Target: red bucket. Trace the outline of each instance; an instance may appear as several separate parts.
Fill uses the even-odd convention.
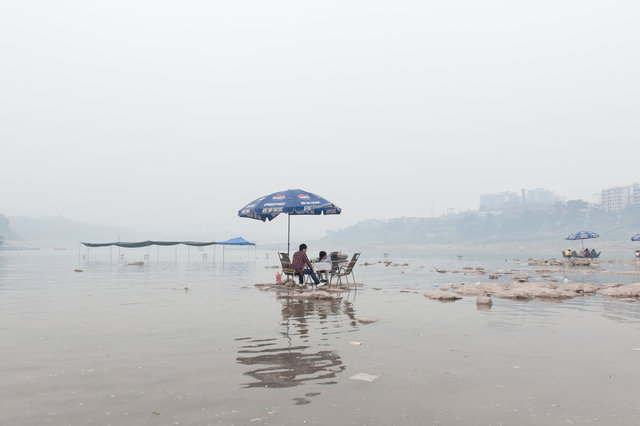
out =
[[[276,282],[280,282],[281,280],[281,273],[277,272],[279,273],[276,273]]]

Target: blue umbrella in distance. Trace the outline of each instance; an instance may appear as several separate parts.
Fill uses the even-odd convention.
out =
[[[640,241],[640,233],[638,233],[631,237],[631,241]]]
[[[578,231],[580,232],[572,233],[564,239],[569,240],[581,240],[583,249],[584,249],[584,241],[585,239],[589,239],[598,238],[599,236],[598,234],[594,232],[584,231]]]
[[[291,215],[302,215],[341,214],[341,209],[337,206],[324,198],[312,193],[299,189],[289,189],[289,190],[277,192],[261,197],[249,203],[237,212],[239,216],[265,221],[267,220],[271,221],[280,214],[288,214],[288,230],[287,253],[290,251],[290,219]]]

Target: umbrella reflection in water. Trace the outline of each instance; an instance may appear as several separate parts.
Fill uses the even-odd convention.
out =
[[[329,350],[312,351],[320,345],[328,345],[326,342],[330,336],[358,328],[352,303],[337,301],[321,301],[282,299],[282,310],[281,335],[287,342],[279,338],[257,339],[248,338],[236,339],[244,342],[238,351],[237,363],[258,367],[243,373],[257,380],[249,383],[243,383],[243,387],[276,388],[292,387],[308,383],[327,384],[336,384],[336,375],[346,369],[337,351]],[[313,337],[313,330],[321,329],[321,344],[309,344]],[[300,339],[300,344],[295,344],[296,339]],[[345,315],[348,321],[342,321]]]

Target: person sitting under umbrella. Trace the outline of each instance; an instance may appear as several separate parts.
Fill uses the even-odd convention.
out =
[[[326,251],[320,251],[316,263],[327,263],[331,264],[332,262],[328,255]],[[321,281],[327,281],[327,276],[328,272],[326,271],[318,271],[318,273],[319,277],[324,275],[324,279]]]
[[[295,275],[299,276],[299,283],[302,287],[304,284],[304,274],[310,275],[314,282],[316,286],[323,285],[313,270],[313,266],[309,260],[306,254],[307,248],[306,244],[300,244],[299,250],[293,254],[292,265]],[[304,266],[308,266],[307,270]]]

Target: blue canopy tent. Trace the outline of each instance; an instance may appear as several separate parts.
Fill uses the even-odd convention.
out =
[[[250,242],[241,237],[237,237],[224,241],[215,243],[222,246],[223,244],[223,263],[224,265],[225,253],[225,247],[226,245],[235,246],[256,246],[256,244],[252,242]]]
[[[223,245],[250,245],[255,246],[256,244],[252,242],[250,242],[241,237],[236,237],[225,241],[217,242],[214,244]]]

